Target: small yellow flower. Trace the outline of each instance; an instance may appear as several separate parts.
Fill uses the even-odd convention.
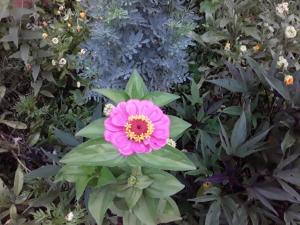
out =
[[[48,34],[47,33],[43,33],[42,36],[45,40],[48,36]]]
[[[284,80],[285,85],[289,86],[292,85],[293,85],[294,81],[294,77],[291,75],[285,75]]]
[[[72,25],[73,24],[69,23],[66,25],[70,28]]]
[[[202,184],[202,188],[205,190],[207,190],[213,186],[211,182],[205,182]]]
[[[86,13],[83,11],[81,11],[79,15],[80,17],[80,18],[84,19],[86,17]]]
[[[258,52],[261,50],[261,44],[257,43],[259,44],[257,44],[253,47],[253,51],[257,53]]]

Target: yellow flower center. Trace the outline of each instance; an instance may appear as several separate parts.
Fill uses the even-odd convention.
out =
[[[153,124],[148,117],[147,117],[143,115],[133,115],[129,117],[127,122],[125,126],[125,132],[128,138],[128,139],[132,140],[136,142],[140,142],[146,139],[150,138],[154,130],[154,128]]]

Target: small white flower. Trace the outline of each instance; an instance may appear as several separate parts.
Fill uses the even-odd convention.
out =
[[[243,52],[243,53],[247,51],[247,47],[245,45],[241,45],[240,47],[240,51]]]
[[[78,89],[79,88],[81,87],[81,84],[78,80],[76,84]]]
[[[172,147],[175,148],[176,148],[176,142],[172,139],[169,138],[167,141],[167,144]]]
[[[85,49],[81,49],[80,54],[80,55],[84,55],[85,54],[87,50]]]
[[[71,221],[72,221],[74,217],[74,213],[72,212],[70,212],[66,215],[65,219],[70,222]]]
[[[225,52],[226,51],[230,51],[231,47],[231,46],[230,42],[227,42],[224,47]]]
[[[285,34],[286,38],[295,38],[297,36],[297,32],[295,28],[292,26],[287,26],[285,30]]]
[[[65,5],[61,5],[59,8],[59,11],[63,11],[65,7],[63,6]]]
[[[287,60],[282,56],[279,56],[277,63],[277,67],[281,69],[282,68],[286,70],[288,66],[289,65]]]
[[[52,38],[52,43],[54,44],[58,44],[59,42],[58,38]]]
[[[59,61],[59,65],[62,66],[66,65],[67,61],[65,58],[61,58]]]
[[[284,2],[280,4],[277,4],[276,8],[276,12],[280,15],[284,15],[282,14],[290,12],[289,11],[289,4],[288,2]]]
[[[103,111],[103,112],[105,116],[109,116],[112,111],[112,110],[116,107],[112,104],[109,103],[105,105]]]
[[[52,59],[52,65],[55,66],[56,66],[57,62],[56,60]]]

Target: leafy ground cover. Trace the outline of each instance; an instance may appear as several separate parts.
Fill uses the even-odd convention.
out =
[[[221,0],[161,1],[133,1],[75,0],[13,1],[5,0],[0,3],[0,224],[36,224],[69,225],[73,224],[138,225],[172,224],[187,225],[294,225],[300,223],[299,163],[300,147],[300,1]],[[127,157],[120,155],[115,147],[104,139],[105,120],[117,104],[130,99],[148,99],[161,108],[163,113],[170,115],[170,139],[164,148],[147,154],[137,154]]]

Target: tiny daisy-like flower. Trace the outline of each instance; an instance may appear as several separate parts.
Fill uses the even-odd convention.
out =
[[[78,80],[76,84],[77,88],[80,88],[81,86],[81,84]]]
[[[107,103],[104,107],[103,112],[105,116],[109,116],[111,112],[112,112],[115,107],[113,104],[108,103],[108,105]]]
[[[63,11],[65,7],[62,5],[60,6],[59,7],[59,11]]]
[[[285,34],[286,38],[290,38],[288,39],[295,38],[297,36],[297,32],[295,28],[292,26],[287,26],[285,30]]]
[[[112,143],[117,149],[122,156],[129,156],[135,154],[148,153],[154,150],[158,150],[166,145],[170,134],[170,120],[168,116],[164,114],[162,110],[152,102],[148,100],[133,100],[133,99],[126,102],[120,102],[112,111],[104,122],[105,130],[104,134],[105,140]]]
[[[176,148],[176,142],[172,139],[169,138],[167,142],[168,145],[174,148]]]
[[[62,66],[66,65],[67,61],[65,58],[61,58],[59,61],[59,65]]]
[[[58,38],[52,38],[52,43],[54,44],[58,44],[59,42]]]
[[[74,213],[73,212],[69,212],[66,216],[65,219],[69,222],[73,220],[74,218]]]
[[[231,46],[230,42],[227,42],[224,47],[225,52],[226,51],[230,51],[231,47]]]
[[[240,51],[243,52],[243,53],[247,51],[247,47],[245,45],[241,45],[240,47]]]
[[[277,67],[281,69],[282,69],[282,68],[286,70],[287,69],[289,64],[288,65],[288,61],[282,56],[279,56],[277,63]]]
[[[42,35],[43,39],[45,39],[49,36],[48,35],[45,31]]]
[[[52,62],[51,62],[53,66],[56,66],[57,65],[57,61],[53,59],[52,58]]]
[[[80,54],[80,55],[84,55],[85,54],[87,50],[85,49],[81,49]]]
[[[291,75],[285,75],[284,80],[285,85],[289,86],[294,84],[294,77]]]

